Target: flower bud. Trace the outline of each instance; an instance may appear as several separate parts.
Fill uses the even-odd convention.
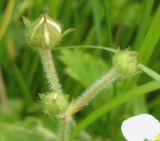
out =
[[[118,72],[122,74],[123,76],[127,76],[134,75],[137,71],[137,52],[133,51],[126,50],[122,51],[118,50],[117,52],[116,50],[115,56],[113,58],[113,64],[115,68],[116,68]]]
[[[28,43],[33,47],[38,48],[40,48],[49,49],[54,47],[60,42],[61,38],[61,28],[59,24],[57,23],[52,19],[45,13],[46,14],[44,14],[34,21],[32,22],[30,22],[27,18],[23,17],[24,24],[25,24],[27,29],[26,31],[26,35]]]
[[[57,117],[59,116],[66,110],[68,103],[64,95],[56,93],[57,92],[50,92],[52,93],[42,94],[41,93],[40,98],[44,113],[50,116]]]

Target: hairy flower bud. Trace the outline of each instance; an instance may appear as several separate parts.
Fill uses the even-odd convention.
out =
[[[54,47],[60,42],[61,38],[61,28],[59,24],[57,23],[52,19],[45,13],[46,14],[41,15],[39,18],[32,22],[30,22],[27,18],[23,17],[24,24],[25,24],[27,29],[26,31],[26,35],[28,43],[33,47],[38,48],[40,48],[49,49]]]
[[[118,71],[120,73],[124,76],[128,76],[133,75],[137,72],[137,52],[133,51],[125,50],[122,51],[118,50],[115,54],[115,56],[113,58],[113,64],[114,66]]]
[[[60,115],[66,110],[68,103],[64,95],[56,93],[57,92],[50,92],[52,93],[42,94],[41,93],[40,98],[44,113],[50,116],[56,117]]]

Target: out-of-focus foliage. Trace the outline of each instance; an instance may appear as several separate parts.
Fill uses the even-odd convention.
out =
[[[85,54],[83,50],[83,52],[79,50],[74,50],[76,51],[62,51],[61,57],[60,58],[65,65],[66,65],[65,72],[71,77],[79,82],[86,88],[100,77],[108,70],[107,66],[107,62],[106,62],[100,58],[97,59],[92,57],[90,54],[86,53]]]
[[[160,74],[160,18],[160,4],[159,0],[50,0],[46,1],[42,0],[0,0],[0,141],[23,141],[27,140],[40,141],[45,141],[55,140],[58,129],[56,120],[45,116],[42,112],[38,94],[48,91],[48,86],[41,67],[39,56],[30,49],[25,40],[24,26],[21,17],[25,16],[32,20],[38,17],[45,11],[53,18],[60,22],[64,30],[68,28],[75,28],[75,31],[65,36],[59,45],[61,49],[53,51],[53,56],[55,60],[57,71],[65,93],[69,95],[70,100],[80,95],[82,91],[86,88],[102,75],[109,70],[112,64],[112,55],[104,51],[95,49],[82,49],[78,48],[72,49],[62,49],[66,46],[75,45],[88,45],[107,46],[111,48],[126,48],[130,46],[132,50],[140,51],[139,57],[140,61]],[[140,113],[149,112],[154,115],[157,119],[160,119],[160,93],[159,88],[156,83],[151,83],[151,78],[144,74],[140,73],[132,79],[119,80],[112,86],[108,89],[104,90],[100,95],[93,100],[93,102],[76,115],[75,118],[78,127],[71,131],[73,137],[79,138],[79,131],[84,128],[94,141],[119,141],[124,140],[120,129],[122,121],[127,117]],[[99,109],[107,103],[110,105],[110,110],[104,109],[105,113],[101,115]],[[96,111],[95,115],[97,116],[96,121],[89,117],[90,121],[86,122],[85,118],[90,114],[94,113]],[[135,94],[147,86],[148,90],[144,91],[147,95],[140,96]],[[123,95],[131,92],[136,95],[133,99],[129,99],[129,94],[123,99]],[[117,99],[121,100],[125,99],[124,102],[112,101]],[[118,103],[115,109],[111,103]]]

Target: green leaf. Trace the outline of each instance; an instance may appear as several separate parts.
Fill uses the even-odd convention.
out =
[[[108,41],[108,45],[111,46],[112,46],[112,41],[113,43],[112,39],[113,41],[112,36],[112,6],[111,8],[112,4],[112,0],[106,0],[108,1],[104,0],[103,0],[105,13],[106,17],[106,21],[107,25],[106,24],[107,30],[107,34],[106,32],[108,40],[106,41]]]
[[[104,39],[102,37],[101,22],[100,13],[99,15],[100,10],[99,7],[100,9],[99,5],[98,0],[90,0],[92,8],[92,10],[94,21],[95,26],[96,30],[98,44],[101,45],[102,45],[102,41],[103,43],[102,39]]]
[[[15,1],[13,0],[9,0],[11,1],[8,1],[6,9],[3,16],[2,22],[0,24],[0,40],[1,40],[7,29],[11,19],[13,13],[13,9]]]
[[[144,3],[143,14],[141,16],[141,20],[140,25],[138,29],[138,33],[136,39],[134,47],[135,49],[139,49],[140,46],[143,40],[146,33],[147,28],[149,23],[150,17],[151,19],[151,14],[154,0],[148,0],[144,1]]]
[[[8,123],[2,122],[4,123],[0,124],[0,140],[3,141],[56,141],[57,135],[52,131],[46,128],[38,118],[32,117],[28,117],[22,122],[17,122],[19,121],[12,123]]]
[[[62,34],[62,38],[63,37],[75,31],[77,29],[73,28],[68,28],[70,29],[66,29]]]
[[[63,51],[62,52],[62,56],[61,54],[60,58],[65,65],[66,65],[66,69],[65,70],[68,75],[74,79],[78,81],[85,87],[89,86],[89,85],[102,75],[108,70],[107,63],[100,58],[96,58],[91,55],[87,53],[85,53],[79,50],[69,51],[70,50],[65,51],[67,50]]]
[[[160,7],[159,7],[155,15],[156,16],[154,16],[148,31],[145,37],[139,52],[139,57],[140,55],[139,59],[141,63],[146,64],[149,60],[160,38],[160,17],[159,19],[160,15]]]

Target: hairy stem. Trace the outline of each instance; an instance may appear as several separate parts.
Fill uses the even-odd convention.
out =
[[[40,49],[38,50],[40,55],[44,71],[45,71],[47,80],[48,80],[50,87],[51,91],[56,91],[54,92],[60,93],[62,94],[63,92],[60,84],[59,81],[56,71],[53,59],[52,58],[51,50],[47,49]]]
[[[64,116],[69,119],[73,114],[79,111],[90,102],[92,98],[94,98],[97,94],[99,92],[105,87],[109,86],[112,83],[119,77],[119,73],[117,72],[116,68],[113,67],[112,69],[98,80],[85,91],[82,94],[82,95],[70,104],[65,114],[67,114]]]
[[[70,122],[68,122],[64,119],[60,119],[62,120],[59,120],[60,124],[59,139],[58,141],[68,141],[69,137],[68,138],[69,132],[69,128]]]

